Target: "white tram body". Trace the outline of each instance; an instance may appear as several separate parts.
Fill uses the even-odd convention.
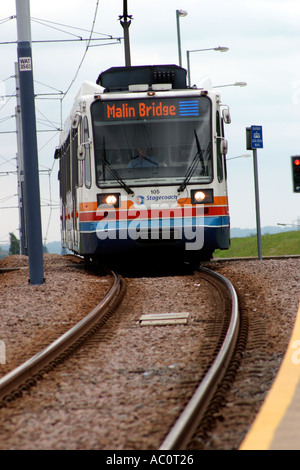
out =
[[[216,248],[227,249],[230,243],[229,230],[230,225],[226,179],[226,153],[227,143],[224,137],[223,122],[230,122],[228,108],[222,106],[219,93],[215,89],[190,88],[186,87],[186,70],[174,65],[119,67],[112,68],[100,74],[96,83],[85,82],[76,97],[72,111],[66,122],[55,156],[60,162],[59,174],[61,209],[61,234],[63,247],[86,257],[94,258],[144,247],[171,247],[183,251],[193,257],[208,259]]]

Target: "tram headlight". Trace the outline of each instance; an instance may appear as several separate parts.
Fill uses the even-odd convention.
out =
[[[109,195],[105,198],[105,202],[108,204],[115,205],[117,201],[117,197],[114,195]]]
[[[194,189],[196,190],[191,190],[191,203],[194,204],[202,204],[213,203],[214,198],[213,197],[213,189]]]
[[[120,193],[104,193],[100,194],[97,194],[97,203],[98,207],[101,205],[110,205],[115,207],[119,207],[120,203]]]
[[[194,193],[194,197],[195,201],[199,202],[203,202],[205,200],[206,194],[202,191],[198,191]]]

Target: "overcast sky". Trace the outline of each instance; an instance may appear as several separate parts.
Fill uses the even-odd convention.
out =
[[[205,51],[190,53],[192,83],[199,85],[204,78],[210,77],[213,86],[229,85],[239,81],[247,81],[247,87],[220,87],[222,102],[230,106],[232,121],[225,129],[229,145],[228,178],[231,227],[256,228],[252,151],[246,151],[245,128],[254,125],[261,125],[263,129],[264,148],[258,150],[258,160],[261,225],[294,224],[300,216],[300,195],[292,193],[291,155],[300,154],[299,130],[300,110],[300,5],[298,0],[211,0],[206,2],[197,0],[150,0],[128,0],[128,13],[134,17],[130,28],[131,60],[133,65],[178,63],[176,20],[176,9],[185,9],[189,14],[180,20],[182,64],[186,68],[186,51],[224,46],[229,48],[228,52]],[[36,93],[68,92],[64,99],[38,99],[36,105],[40,170],[45,170],[40,177],[42,208],[43,236],[49,241],[60,240],[57,177],[58,165],[53,159],[54,149],[58,145],[60,121],[65,119],[81,83],[86,80],[95,81],[100,72],[112,66],[124,66],[124,45],[116,40],[97,42],[88,51],[79,69],[86,47],[86,42],[34,42],[41,41],[76,39],[76,35],[87,39],[93,23],[97,0],[70,0],[45,2],[30,0],[31,16],[35,19],[31,24],[35,88]],[[17,180],[13,172],[16,166],[15,99],[6,97],[0,101],[0,243],[7,241],[9,232],[14,232],[18,237]],[[123,0],[99,0],[93,37],[102,37],[98,33],[110,35],[115,38],[122,37],[123,31],[118,18],[123,13]],[[13,95],[15,91],[14,66],[17,55],[16,43],[0,45],[0,95]],[[16,19],[8,19],[15,15],[15,0],[7,0],[0,8],[0,43],[17,41]],[[70,25],[87,31],[71,29],[61,25]],[[249,153],[250,157],[234,158]],[[57,206],[49,209],[49,201]],[[47,26],[39,21],[48,20]]]

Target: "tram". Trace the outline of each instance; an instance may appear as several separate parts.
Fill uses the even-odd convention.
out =
[[[79,91],[60,137],[60,142],[55,151],[55,158],[59,160],[59,175],[61,210],[61,234],[63,247],[88,258],[97,258],[142,249],[172,249],[172,253],[184,253],[189,258],[198,260],[211,258],[215,249],[228,249],[230,244],[230,224],[227,185],[226,163],[227,143],[224,134],[224,123],[230,123],[229,107],[222,104],[219,92],[212,88],[187,87],[185,69],[175,65],[146,66],[114,67],[101,73],[95,83],[86,81]]]

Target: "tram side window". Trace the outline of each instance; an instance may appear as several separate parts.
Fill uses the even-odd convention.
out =
[[[62,200],[63,204],[66,204],[67,197],[67,193],[71,191],[71,177],[70,172],[71,166],[71,159],[70,138],[70,134],[65,142],[61,147],[61,152],[59,172],[60,192],[60,196]]]
[[[88,121],[87,117],[84,118],[83,133],[83,142],[87,144],[86,146],[85,144],[85,155],[84,166],[85,182],[85,186],[88,188],[92,187],[91,186],[91,171],[90,150],[90,145],[88,145],[89,141],[89,136]]]
[[[60,160],[59,175],[59,180],[60,184],[59,185],[60,193],[60,197],[63,203],[65,203],[66,199],[66,194],[65,179],[65,175],[64,160],[61,156]]]
[[[64,154],[63,158],[64,164],[65,184],[65,188],[66,194],[71,190],[71,186],[70,169],[70,136],[68,136],[68,138],[65,144],[64,149]]]
[[[223,166],[222,161],[223,157],[221,153],[220,146],[220,139],[217,139],[217,173],[218,181],[221,182],[223,181]],[[216,125],[217,135],[218,137],[222,137],[220,122],[220,117],[219,112],[217,112],[216,117]]]
[[[70,191],[71,184],[70,175],[70,139],[68,136],[68,138],[61,148],[60,171],[60,193],[63,203],[66,204],[66,196],[69,191]]]
[[[78,140],[78,129],[76,128],[77,129],[72,129],[72,190],[74,193],[75,188],[78,187],[78,167],[77,160]]]

